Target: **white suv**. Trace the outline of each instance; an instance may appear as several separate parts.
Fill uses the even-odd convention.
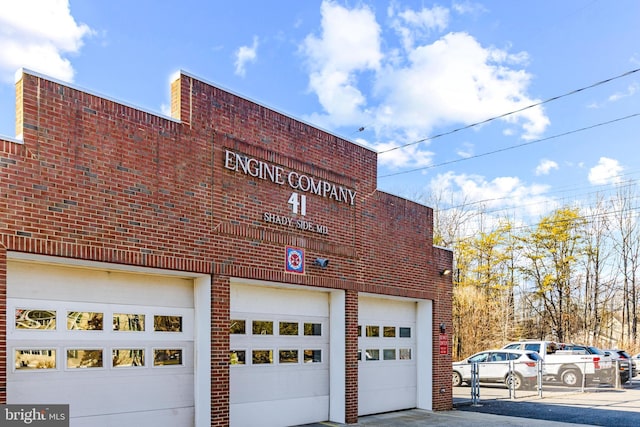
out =
[[[537,363],[541,358],[537,352],[528,350],[499,349],[497,350],[490,350],[477,353],[461,361],[452,363],[453,371],[453,386],[459,386],[463,383],[471,383],[471,373],[473,362],[478,364],[478,382],[503,383],[508,386],[513,382],[514,389],[527,388],[533,388],[537,382]],[[513,370],[510,376],[510,361],[513,361]]]

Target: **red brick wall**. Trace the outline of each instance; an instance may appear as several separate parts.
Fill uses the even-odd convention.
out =
[[[224,427],[229,425],[229,375],[228,362],[229,358],[230,296],[229,277],[216,276],[212,283],[212,294],[216,296],[211,301],[212,322],[211,331],[211,398],[212,426]]]
[[[354,291],[346,291],[345,306],[346,306],[345,329],[346,349],[345,362],[346,369],[345,412],[345,422],[349,424],[357,422],[358,416],[358,361],[357,357],[358,349],[358,293]]]
[[[357,291],[434,300],[434,410],[451,408],[450,356],[438,355],[438,326],[442,321],[451,325],[451,279],[437,274],[442,268],[451,268],[451,253],[432,247],[432,209],[376,190],[377,158],[374,152],[183,74],[172,86],[172,115],[181,121],[171,120],[98,97],[33,74],[25,74],[17,85],[17,133],[23,133],[24,145],[0,140],[0,249],[212,274],[212,396],[213,426],[228,423],[228,350],[229,276],[347,290],[347,418],[351,422],[357,419]],[[297,230],[262,221],[264,211],[291,216],[287,201],[293,189],[224,169],[224,153],[226,149],[358,191],[354,206],[307,194],[307,220],[327,226],[327,235]],[[305,249],[306,275],[284,272],[284,248],[288,245]],[[6,301],[6,268],[0,269],[0,305]],[[331,260],[328,268],[321,269],[310,262],[318,256]],[[5,331],[0,332],[0,357],[5,357]],[[1,365],[0,394],[6,385],[5,364]]]
[[[451,353],[452,345],[451,336],[453,331],[452,318],[452,274],[444,276],[438,273],[446,269],[451,270],[453,259],[453,251],[433,247],[433,262],[436,267],[438,284],[433,307],[433,347],[434,351],[433,362],[433,410],[446,410],[452,408],[452,387],[451,376],[452,360]],[[447,354],[443,355],[439,352],[440,326],[444,322],[447,341]]]

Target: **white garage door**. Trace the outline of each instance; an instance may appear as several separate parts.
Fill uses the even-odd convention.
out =
[[[367,297],[360,295],[359,300],[359,336],[358,415],[364,415],[417,407],[416,330],[416,302]]]
[[[280,289],[231,283],[230,378],[230,426],[281,426],[302,424],[329,420],[329,293],[286,289]]]
[[[181,426],[194,425],[194,306],[193,281],[188,279],[12,261],[8,264],[7,334],[8,338],[7,395],[9,404],[70,404],[71,426],[102,426],[125,425],[148,426]]]

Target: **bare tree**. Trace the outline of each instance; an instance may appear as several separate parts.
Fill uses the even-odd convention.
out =
[[[615,213],[615,220],[617,237],[614,246],[618,254],[620,264],[619,269],[622,282],[622,312],[623,334],[626,332],[629,342],[636,346],[638,345],[638,305],[639,289],[637,281],[638,269],[638,257],[640,253],[640,228],[638,224],[638,207],[635,182],[628,182],[619,187],[611,211]],[[625,341],[624,334],[620,340]]]
[[[602,321],[607,309],[607,302],[612,293],[615,282],[607,273],[611,271],[610,258],[610,252],[611,248],[609,228],[609,218],[606,203],[602,195],[597,195],[594,207],[585,209],[586,215],[590,219],[584,223],[585,248],[584,267],[582,278],[584,284],[582,306],[582,329],[585,342],[596,346],[601,342],[602,328]]]

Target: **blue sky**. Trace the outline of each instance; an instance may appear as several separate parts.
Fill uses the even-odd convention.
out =
[[[569,93],[640,68],[640,1],[631,0],[452,1],[324,1],[298,0],[221,2],[186,0],[179,2],[136,0],[0,0],[0,134],[14,137],[15,104],[14,75],[22,66],[95,93],[161,114],[168,114],[170,78],[181,69],[226,89],[380,152],[378,188],[415,200],[438,199],[440,206],[475,203],[498,215],[516,212],[532,218],[565,203],[587,203],[596,192],[613,191],[621,181],[640,179],[640,115],[640,77],[637,71],[585,90]],[[530,108],[524,108],[564,94],[560,99]],[[466,127],[493,118],[483,125]]]

